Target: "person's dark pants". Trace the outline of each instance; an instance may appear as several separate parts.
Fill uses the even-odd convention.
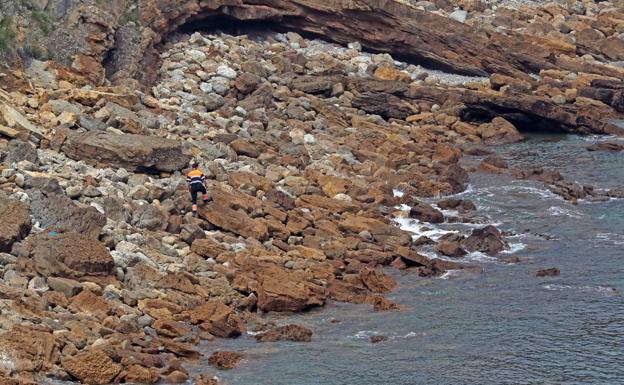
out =
[[[204,185],[199,183],[194,183],[196,184],[191,184],[190,189],[191,196],[192,200],[192,210],[194,215],[197,211],[197,198],[199,193],[200,193],[202,194],[202,198],[205,204],[208,199],[207,191]]]

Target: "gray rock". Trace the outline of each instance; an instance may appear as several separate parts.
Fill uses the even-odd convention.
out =
[[[4,158],[3,162],[8,165],[22,161],[26,160],[34,164],[38,164],[38,157],[36,148],[30,143],[19,140],[11,140],[8,144],[7,152]]]
[[[210,93],[202,100],[203,104],[206,108],[207,111],[210,112],[214,111],[220,108],[225,104],[225,100],[222,96],[215,93]]]
[[[81,283],[75,280],[66,278],[54,277],[47,277],[47,284],[52,290],[60,292],[64,294],[68,298],[74,296],[79,293],[82,289]]]
[[[167,218],[159,209],[152,205],[148,204],[144,204],[136,206],[133,212],[131,225],[154,231],[157,230],[164,230],[167,225]]]
[[[173,140],[157,137],[128,134],[118,134],[107,132],[88,132],[86,133],[70,133],[62,146],[62,151],[69,157],[76,160],[82,160],[94,164],[99,163],[111,167],[122,167],[129,170],[142,171],[153,170],[171,172],[185,168],[192,156],[184,151],[180,143]]]

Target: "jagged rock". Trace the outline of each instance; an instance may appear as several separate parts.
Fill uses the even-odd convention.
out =
[[[494,256],[509,246],[504,240],[501,233],[493,226],[489,225],[481,229],[474,229],[471,235],[462,242],[462,246],[467,250],[472,252],[479,251]]]
[[[131,221],[132,225],[145,229],[154,231],[163,230],[168,226],[167,218],[163,212],[156,207],[150,204],[140,204],[135,206],[132,215],[132,219]]]
[[[111,360],[109,356],[101,350],[97,349],[94,349],[84,352],[72,357],[67,357],[62,360],[62,366],[70,375],[83,383],[93,385],[102,385],[110,383],[121,371],[122,367]]]
[[[215,376],[211,376],[203,374],[193,379],[195,385],[219,385],[219,381],[218,380]]]
[[[298,325],[287,325],[285,326],[277,327],[256,335],[255,337],[258,342],[273,342],[287,340],[287,341],[302,342],[310,342],[313,334],[311,330]]]
[[[0,335],[0,346],[2,350],[2,363],[4,369],[8,364],[8,369],[17,373],[24,372],[36,372],[50,370],[59,357],[59,348],[55,339],[51,333],[26,326],[15,325],[10,331]]]
[[[77,281],[71,279],[56,277],[48,277],[47,282],[48,286],[53,290],[64,294],[68,299],[78,294],[82,289],[82,285]]]
[[[438,207],[444,210],[453,209],[464,211],[473,211],[477,209],[474,203],[468,200],[454,199],[446,199],[442,200],[437,203]]]
[[[260,241],[266,240],[269,237],[267,225],[259,220],[250,218],[246,213],[226,207],[215,202],[212,202],[207,205],[199,208],[198,212],[201,218],[224,230],[229,231],[242,236],[256,239]]]
[[[0,194],[0,252],[6,252],[10,251],[13,244],[21,240],[27,236],[31,229],[31,221],[27,206],[20,202],[4,197]]]
[[[371,343],[375,344],[378,343],[386,341],[389,339],[387,336],[377,335],[370,337],[371,341]]]
[[[134,364],[126,367],[122,373],[122,376],[126,383],[149,384],[153,384],[159,381],[159,375],[156,368],[150,368],[136,364]]]
[[[537,271],[535,275],[537,276],[535,277],[550,277],[559,276],[561,271],[557,268],[548,268],[546,269],[542,269]]]
[[[490,124],[482,125],[479,129],[479,133],[487,145],[498,145],[518,142],[524,138],[519,133],[515,126],[505,119],[501,117],[495,117]]]
[[[613,142],[600,142],[587,147],[588,152],[589,151],[598,151],[615,152],[619,152],[624,151],[624,144],[617,143]]]
[[[118,134],[106,132],[89,132],[85,133],[70,133],[62,145],[62,151],[69,157],[76,160],[83,160],[87,162],[112,167],[124,168],[128,170],[143,171],[154,170],[158,171],[171,172],[181,169],[188,165],[191,157],[188,153],[184,151],[180,143],[173,140],[158,137],[127,134]]]
[[[24,254],[31,258],[35,271],[46,277],[53,276],[76,279],[88,276],[111,276],[114,265],[113,259],[104,245],[100,242],[76,233],[70,233],[55,235],[49,235],[41,233],[26,239],[20,247],[24,249]]]
[[[193,241],[191,246],[191,250],[197,254],[203,257],[210,258],[216,258],[220,254],[226,249],[213,239],[209,238],[203,239],[197,239]]]
[[[0,125],[5,125],[9,127],[17,130],[34,136],[34,137],[39,139],[43,137],[43,134],[40,128],[36,126],[32,123],[18,111],[9,105],[4,103],[0,102],[0,121]]]
[[[388,293],[394,290],[396,286],[396,282],[391,276],[384,272],[365,267],[360,272],[360,277],[368,289],[375,293]]]
[[[31,143],[18,140],[11,140],[9,144],[7,152],[4,157],[3,163],[10,165],[13,163],[17,163],[24,160],[34,164],[38,164],[38,158],[36,149]]]
[[[94,317],[101,321],[108,316],[113,313],[113,304],[102,297],[95,294],[89,290],[83,290],[83,291],[71,299],[70,309],[77,313],[80,312]]]
[[[235,314],[232,308],[218,301],[211,301],[207,303],[187,312],[190,319],[191,323],[201,325],[201,328],[216,336],[224,338],[229,338],[239,336],[245,332],[244,322],[239,316]]]
[[[442,254],[448,256],[452,258],[460,258],[466,255],[467,253],[458,242],[448,241],[441,241],[436,247],[437,251]]]
[[[84,207],[76,205],[70,198],[61,193],[47,192],[43,190],[34,190],[30,192],[31,200],[30,211],[35,221],[38,221],[42,227],[50,229],[56,229],[66,232],[72,232],[79,233],[89,238],[97,239],[106,221],[106,217],[93,207]]]
[[[267,312],[273,311],[282,312],[292,312],[304,310],[316,306],[322,306],[325,302],[326,294],[323,289],[307,282],[301,276],[294,273],[290,273],[278,268],[264,270],[260,275],[257,292],[258,301],[257,305],[260,310]]]
[[[410,210],[409,217],[417,219],[424,222],[435,223],[444,223],[444,215],[440,211],[425,203],[416,201],[413,205]]]
[[[214,353],[209,357],[208,362],[211,365],[219,369],[226,370],[235,368],[238,363],[243,356],[239,353],[233,352],[220,351]]]

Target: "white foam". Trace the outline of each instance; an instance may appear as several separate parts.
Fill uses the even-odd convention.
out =
[[[526,244],[519,242],[515,243],[509,243],[509,249],[504,250],[500,253],[503,254],[512,254],[522,250],[526,248]]]
[[[548,209],[549,213],[553,216],[566,216],[576,218],[580,218],[584,216],[582,214],[572,210],[562,207],[557,206],[553,206]]]
[[[624,243],[624,234],[612,233],[600,233],[596,235],[596,239],[597,238],[603,241],[611,242],[616,245],[623,245]]]
[[[576,291],[587,293],[596,293],[608,297],[613,297],[621,295],[619,291],[615,287],[595,286],[579,286],[560,284],[546,284],[542,286],[545,290],[558,291],[563,291],[567,290]]]
[[[458,276],[462,274],[463,271],[461,270],[447,270],[442,276],[438,277],[443,280],[447,280]]]
[[[435,241],[446,234],[459,233],[459,231],[450,230],[446,230],[438,228],[430,224],[426,224],[419,221],[415,219],[409,218],[396,218],[395,221],[399,224],[401,229],[408,232],[412,233],[413,240],[423,236],[425,236]]]
[[[399,198],[403,197],[405,193],[402,191],[398,189],[393,189],[393,193],[394,197],[398,197]]]
[[[360,331],[355,334],[356,335],[350,336],[347,338],[364,339],[368,339],[372,336],[377,335],[379,334],[373,331]]]

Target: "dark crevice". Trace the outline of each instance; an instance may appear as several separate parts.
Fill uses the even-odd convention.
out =
[[[460,113],[460,120],[476,124],[488,123],[497,116],[503,117],[515,126],[521,132],[527,133],[532,132],[561,133],[571,131],[566,127],[558,122],[546,119],[542,117],[527,113],[516,111],[493,110],[485,107],[475,106],[471,106],[463,109]]]
[[[222,13],[196,17],[176,29],[170,36],[174,36],[177,33],[192,33],[196,32],[215,33],[220,32],[234,36],[246,35],[251,39],[265,38],[267,34],[273,32],[286,33],[290,31],[296,32],[306,39],[318,39],[342,45],[347,45],[342,42],[332,41],[331,36],[338,35],[326,30],[322,34],[291,27],[299,24],[296,17],[284,17],[277,20],[250,20],[242,21]],[[409,64],[420,66],[427,69],[441,71],[454,74],[470,76],[488,76],[483,70],[467,68],[459,71],[451,65],[432,58],[428,58],[420,55],[407,55],[393,54],[393,59]],[[377,50],[369,47],[363,47],[361,51],[373,54],[386,53],[381,49]],[[354,36],[353,41],[357,40]]]

